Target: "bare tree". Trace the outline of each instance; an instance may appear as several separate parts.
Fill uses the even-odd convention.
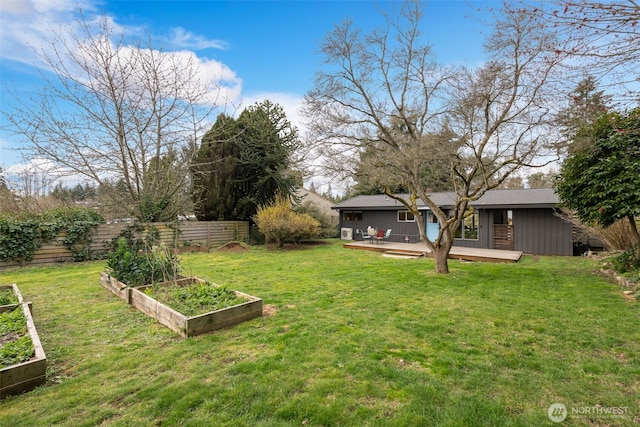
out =
[[[555,0],[550,3],[538,4],[529,2],[523,4],[523,10],[530,14],[542,17],[546,30],[556,34],[558,40],[562,42],[550,48],[568,55],[569,60],[564,64],[575,72],[576,81],[582,80],[586,75],[595,77],[599,87],[605,88],[614,95],[613,100],[619,103],[637,103],[640,98],[640,4],[635,0],[596,1],[592,0]]]
[[[83,175],[100,186],[102,195],[107,195],[111,205],[122,209],[123,214],[149,221],[174,219],[189,204],[188,185],[188,166],[215,100],[211,96],[218,93],[211,83],[201,80],[193,56],[178,52],[164,52],[153,48],[151,41],[145,44],[140,41],[129,42],[106,17],[96,23],[83,18],[79,23],[80,31],[59,31],[50,45],[43,48],[40,56],[50,73],[47,85],[32,100],[21,99],[19,108],[5,115],[18,133],[28,141],[29,157],[52,160],[65,173]]]
[[[546,87],[559,60],[558,56],[547,54],[550,41],[538,29],[540,24],[535,18],[522,13],[504,13],[486,47],[492,59],[481,68],[450,70],[438,66],[430,55],[430,46],[421,42],[420,23],[425,9],[419,2],[403,3],[397,15],[387,15],[387,26],[364,36],[348,22],[338,26],[326,38],[321,50],[326,56],[326,68],[317,75],[315,87],[306,97],[305,113],[321,153],[335,165],[348,165],[365,153],[368,165],[360,171],[371,174],[388,196],[397,200],[415,215],[421,238],[436,257],[436,273],[449,272],[447,259],[456,231],[468,214],[469,203],[478,199],[488,190],[496,187],[521,167],[542,165],[535,160],[546,145],[545,134],[550,117],[549,110],[545,105]],[[428,182],[434,171],[442,171],[443,164],[447,166],[453,194],[450,206],[440,206],[431,199]],[[419,200],[423,202],[438,219],[441,231],[433,242],[427,237]],[[406,198],[388,190],[399,186],[409,189]]]

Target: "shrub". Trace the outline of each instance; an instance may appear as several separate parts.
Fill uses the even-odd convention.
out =
[[[22,264],[33,259],[34,252],[42,246],[42,241],[39,230],[39,222],[32,218],[26,218],[10,216],[5,216],[0,219],[0,260],[16,261]]]
[[[293,208],[296,213],[303,214],[307,214],[314,218],[319,224],[319,232],[318,236],[322,238],[332,238],[339,237],[339,233],[338,224],[332,223],[330,217],[322,212],[317,206],[309,202],[306,202]]]
[[[615,270],[623,274],[629,272],[635,272],[640,274],[640,261],[636,257],[637,251],[637,247],[632,247],[610,259]]]
[[[564,209],[559,214],[560,217],[569,222],[574,226],[579,236],[583,236],[581,240],[588,240],[590,236],[594,237],[603,242],[607,250],[614,251],[625,250],[634,245],[633,238],[633,234],[628,219],[621,219],[606,227],[598,225],[587,225],[581,222],[579,218],[570,210]],[[640,221],[636,221],[637,227],[640,228]]]
[[[288,201],[285,197],[278,197],[273,204],[259,207],[257,213],[253,218],[260,231],[265,237],[268,242],[275,242],[279,247],[283,246],[285,242],[298,242],[302,240],[317,237],[319,230],[319,222],[307,214],[300,214],[293,211]]]
[[[140,249],[135,245],[130,245],[126,238],[122,237],[118,239],[115,249],[109,255],[106,267],[109,274],[128,286],[139,286],[145,284],[175,280],[180,271],[180,267],[178,258],[166,248],[165,244],[157,244],[146,248],[146,250]]]

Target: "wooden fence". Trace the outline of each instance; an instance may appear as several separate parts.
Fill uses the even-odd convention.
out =
[[[175,223],[158,223],[140,224],[144,230],[140,233],[134,233],[143,238],[153,226],[159,231],[161,241],[171,248],[199,251],[220,246],[231,241],[247,241],[249,234],[249,226],[247,221],[233,221],[193,222],[186,221]],[[25,263],[29,266],[42,265],[61,262],[73,261],[73,253],[62,243],[66,234],[62,233],[55,239],[47,242],[34,253],[33,260]],[[99,257],[106,255],[113,239],[117,237],[131,225],[126,223],[103,224],[96,227],[89,247],[91,255]],[[0,269],[19,266],[19,263],[11,261],[1,261]]]

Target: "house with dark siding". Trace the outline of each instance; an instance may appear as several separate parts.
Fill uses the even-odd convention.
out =
[[[573,226],[558,215],[559,198],[552,189],[519,189],[517,190],[490,190],[478,200],[471,203],[471,207],[460,229],[456,231],[454,246],[493,249],[515,250],[530,254],[549,255],[574,255]],[[416,243],[420,240],[416,218],[399,202],[385,195],[360,195],[332,206],[339,214],[339,223],[342,240],[359,240],[368,228],[391,230],[388,241]],[[437,237],[439,229],[438,221],[426,205],[419,200],[418,205],[424,219],[428,238],[433,240]],[[431,193],[430,198],[444,210],[452,209],[455,201],[455,194],[445,193]]]

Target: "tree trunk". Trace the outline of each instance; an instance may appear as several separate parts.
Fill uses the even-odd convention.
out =
[[[433,254],[435,261],[435,270],[437,274],[449,274],[448,261],[448,256],[453,243],[451,236],[444,235],[440,236],[435,242],[431,242],[426,235],[426,229],[424,219],[421,212],[417,209],[411,210],[415,217],[421,239]],[[445,230],[441,230],[440,233],[449,233]]]
[[[640,261],[640,234],[637,227],[634,216],[629,216],[628,218],[630,225],[632,233],[632,236],[636,246],[636,259]]]
[[[437,245],[439,246],[434,247],[433,252],[435,260],[435,270],[437,274],[449,274],[448,261],[448,256],[450,248],[443,246]]]

